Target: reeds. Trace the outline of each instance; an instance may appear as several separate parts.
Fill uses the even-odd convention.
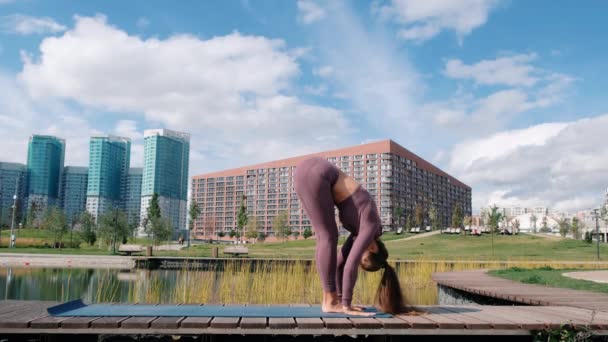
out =
[[[209,270],[190,269],[186,264],[182,270],[173,271],[159,270],[160,271],[135,270],[136,277],[126,285],[116,280],[116,273],[106,272],[96,278],[97,282],[92,302],[125,301],[140,303],[195,303],[218,304],[253,304],[258,305],[298,303],[319,304],[322,297],[322,288],[314,264],[303,260],[278,261],[262,261],[236,260],[227,262],[222,267],[216,266]],[[437,304],[437,288],[431,277],[432,273],[473,269],[493,269],[509,267],[536,268],[546,266],[554,268],[574,268],[581,269],[606,268],[608,264],[584,263],[574,263],[555,261],[476,261],[472,260],[436,261],[420,260],[395,264],[407,304]],[[364,304],[373,304],[375,294],[383,272],[367,272],[360,270],[358,279],[354,292],[354,302]]]

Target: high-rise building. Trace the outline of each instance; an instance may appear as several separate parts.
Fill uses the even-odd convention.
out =
[[[144,164],[142,181],[141,204],[140,216],[142,220],[146,218],[150,200],[154,194],[158,194],[161,216],[169,219],[176,235],[182,230],[186,228],[188,177],[190,134],[163,129],[156,129],[144,131]]]
[[[128,175],[127,188],[125,202],[126,200],[126,213],[130,224],[138,225],[140,221],[141,194],[141,190],[143,170],[142,168],[130,168]]]
[[[61,205],[69,223],[76,218],[85,211],[86,205],[87,184],[88,176],[88,168],[84,167],[66,166],[63,172],[60,199],[61,197]]]
[[[413,217],[417,204],[427,210],[432,206],[436,208],[442,225],[447,226],[450,222],[452,210],[459,205],[464,215],[471,215],[471,188],[391,140],[377,142],[233,169],[194,176],[191,185],[192,198],[202,210],[194,226],[194,235],[203,238],[215,237],[219,232],[228,232],[236,228],[239,207],[244,195],[249,219],[256,219],[260,224],[259,230],[272,237],[275,233],[272,226],[273,218],[282,211],[287,211],[289,216],[289,225],[293,231],[302,233],[303,229],[312,228],[309,220],[304,213],[294,189],[293,177],[296,166],[301,160],[314,156],[324,157],[365,187],[376,201],[382,221],[383,228],[388,229],[396,223],[403,225],[407,216]],[[393,217],[397,207],[404,210],[402,218]],[[428,224],[427,217],[424,224]]]
[[[59,206],[60,188],[62,174],[64,166],[65,144],[65,140],[52,136],[36,135],[32,135],[29,140],[28,148],[27,171],[27,180],[28,204],[26,210],[32,207],[33,202],[39,212],[50,206]]]
[[[15,214],[15,222],[17,223],[22,220],[24,212],[24,205],[26,202],[26,176],[27,170],[26,165],[17,163],[0,162],[0,226],[6,227],[10,227],[13,219],[13,212],[14,196],[17,195],[16,202],[17,206]]]
[[[90,148],[88,178],[86,208],[96,219],[107,211],[113,208],[125,209],[125,201],[127,186],[128,173],[130,166],[130,151],[131,143],[129,138],[120,137],[109,135],[103,135],[101,136],[93,136],[90,141]]]

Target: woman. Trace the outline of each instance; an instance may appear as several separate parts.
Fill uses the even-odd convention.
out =
[[[388,251],[379,238],[382,233],[381,223],[376,205],[369,193],[355,181],[325,159],[320,157],[313,157],[303,161],[297,165],[295,173],[295,189],[316,234],[316,263],[323,287],[322,312],[342,312],[349,315],[369,316],[374,313],[363,312],[361,307],[352,307],[352,296],[359,266],[365,270],[373,272],[385,268],[376,296],[379,310],[393,314],[403,310],[403,299],[397,276],[393,268],[387,263]],[[338,207],[340,220],[345,228],[351,233],[343,245],[341,251],[337,254],[338,231],[335,220],[334,205]]]

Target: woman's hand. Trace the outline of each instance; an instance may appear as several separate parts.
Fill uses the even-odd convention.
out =
[[[372,316],[376,314],[373,312],[364,312],[362,307],[344,306],[343,307],[343,313],[347,315],[358,316]]]

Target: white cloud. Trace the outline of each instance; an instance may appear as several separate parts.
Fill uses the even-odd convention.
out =
[[[334,69],[330,66],[322,66],[324,67],[317,68],[313,70],[313,74],[317,76],[325,78],[328,77],[333,74]]]
[[[314,28],[318,34],[320,62],[323,67],[315,72],[319,75],[326,75],[331,88],[335,89],[334,96],[347,99],[360,125],[369,127],[364,134],[377,129],[386,137],[393,137],[410,133],[421,120],[417,115],[417,100],[422,93],[424,87],[417,72],[410,64],[408,58],[403,56],[395,45],[393,37],[381,31],[370,30],[360,19],[347,2],[334,1],[328,3],[327,11],[332,20],[327,20]]]
[[[318,21],[324,18],[326,14],[324,9],[320,6],[314,1],[310,0],[297,0],[297,6],[299,13],[299,19],[305,24],[310,24]]]
[[[313,86],[305,86],[304,91],[312,95],[318,96],[322,96],[326,94],[328,90],[328,89],[327,85],[323,84],[319,84],[321,85]]]
[[[518,114],[535,109],[548,107],[562,101],[565,91],[574,80],[570,76],[541,69],[531,64],[537,58],[537,54],[531,53],[498,58],[493,60],[484,60],[467,66],[462,61],[455,59],[447,61],[443,72],[446,76],[457,79],[471,79],[478,85],[504,86],[508,89],[497,90],[483,97],[477,97],[462,91],[464,84],[459,85],[459,94],[448,103],[440,104],[429,107],[435,123],[441,126],[454,128],[467,133],[474,132],[478,134],[490,133],[503,128],[515,118]]]
[[[4,161],[26,163],[28,138],[33,134],[43,134],[56,135],[66,140],[66,165],[86,166],[88,162],[89,137],[93,134],[102,133],[91,126],[81,113],[76,112],[56,101],[48,101],[40,103],[33,102],[15,81],[14,76],[0,72],[0,136],[2,136],[2,147],[0,151],[0,160]]]
[[[457,1],[447,0],[428,0],[424,1],[414,0],[392,0],[390,5],[382,6],[379,10],[382,15],[386,17],[391,17],[405,26],[399,31],[399,36],[405,39],[421,42],[432,38],[444,30],[451,30],[455,32],[460,39],[469,34],[475,29],[485,24],[488,18],[490,12],[496,8],[499,2],[498,0],[461,0]]]
[[[58,23],[51,18],[47,17],[35,17],[17,14],[1,17],[0,18],[0,29],[4,32],[22,35],[39,34],[56,33],[65,31],[67,29],[65,26]]]
[[[528,63],[538,58],[535,53],[498,58],[494,60],[483,60],[471,65],[464,64],[461,60],[453,59],[447,61],[444,72],[448,77],[458,79],[473,79],[477,84],[492,85],[524,86],[528,87],[536,84],[539,78],[533,75],[537,73],[534,67]]]
[[[523,129],[500,132],[484,138],[474,139],[457,145],[452,149],[449,171],[477,190],[474,208],[493,203],[505,205],[544,205],[560,210],[573,211],[600,204],[603,190],[608,183],[608,147],[603,136],[608,129],[608,114],[600,116],[569,122],[550,123],[533,126]]]
[[[196,174],[201,169],[209,171],[225,166],[237,166],[272,154],[274,159],[293,155],[297,151],[311,151],[335,146],[335,142],[317,141],[310,137],[329,135],[341,132],[341,138],[348,137],[350,125],[341,112],[332,108],[304,103],[289,93],[294,79],[299,73],[299,65],[282,40],[273,40],[258,36],[245,36],[238,33],[203,40],[189,35],[180,35],[161,40],[153,38],[144,40],[107,24],[103,16],[91,17],[76,17],[76,25],[62,36],[43,40],[40,46],[41,55],[23,59],[24,67],[18,78],[30,95],[37,99],[55,98],[72,100],[86,107],[106,111],[143,114],[149,126],[156,127],[160,126],[192,133],[193,149],[214,140],[230,152],[230,159],[222,161],[221,150],[210,151],[221,161],[217,164],[193,165]]]

